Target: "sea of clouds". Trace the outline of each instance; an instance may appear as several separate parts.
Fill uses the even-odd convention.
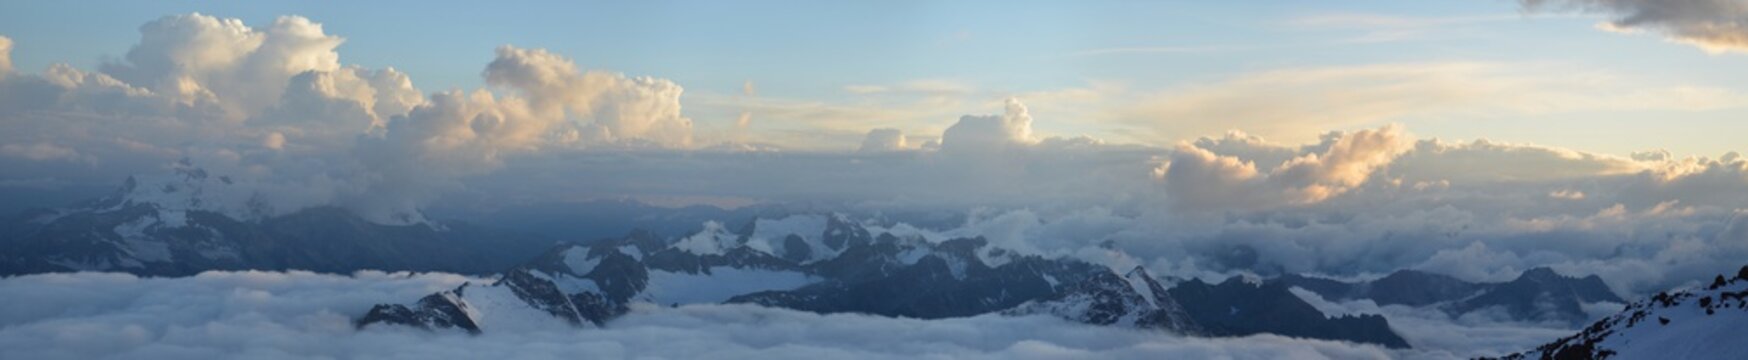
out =
[[[348,276],[309,272],[208,272],[185,278],[147,278],[111,273],[40,274],[0,279],[0,356],[7,359],[372,358],[757,358],[765,359],[896,358],[1082,359],[1086,358],[1377,359],[1401,357],[1455,358],[1520,349],[1570,331],[1480,320],[1449,321],[1387,309],[1383,311],[1417,350],[1388,350],[1376,346],[1265,335],[1237,338],[1185,337],[1163,332],[1085,325],[1042,316],[1012,317],[993,315],[937,320],[893,318],[854,314],[819,314],[745,305],[641,306],[601,328],[469,334],[457,331],[426,331],[394,325],[356,329],[352,321],[377,303],[406,303],[428,294],[480,279],[448,274],[361,272]],[[1344,306],[1319,302],[1328,311]]]

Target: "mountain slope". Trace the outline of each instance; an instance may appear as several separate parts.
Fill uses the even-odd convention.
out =
[[[1530,351],[1503,357],[1507,359],[1743,359],[1748,356],[1748,316],[1748,266],[1744,266],[1733,278],[1717,277],[1708,286],[1671,292],[1664,292],[1631,304],[1619,313],[1595,322],[1578,333],[1538,347]]]
[[[1197,279],[1188,280],[1171,289],[1170,293],[1207,332],[1214,335],[1237,336],[1266,333],[1290,336],[1348,340],[1357,342],[1381,344],[1393,348],[1409,348],[1406,341],[1390,329],[1385,318],[1376,314],[1329,317],[1291,293],[1288,286],[1278,283],[1253,284],[1235,276],[1217,284],[1209,284]]]
[[[1011,315],[1048,314],[1084,323],[1100,325],[1119,325],[1146,328],[1171,329],[1183,334],[1200,335],[1207,333],[1164,287],[1142,267],[1138,266],[1120,278],[1109,272],[1097,272],[1091,277],[1070,285],[1067,290],[1041,300],[1026,303],[1004,312]]]

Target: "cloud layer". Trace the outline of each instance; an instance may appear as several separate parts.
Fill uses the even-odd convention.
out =
[[[350,277],[307,273],[211,272],[188,278],[138,278],[127,275],[90,273],[37,275],[0,279],[0,299],[9,305],[0,314],[0,358],[71,359],[110,357],[145,359],[219,358],[408,358],[453,357],[476,358],[773,358],[782,359],[861,358],[1117,359],[1204,358],[1385,359],[1393,355],[1378,347],[1267,336],[1213,339],[1176,337],[1164,333],[1075,324],[1052,318],[984,316],[942,320],[894,319],[851,314],[825,315],[741,305],[708,305],[674,308],[643,306],[601,328],[485,334],[435,333],[407,328],[377,327],[356,331],[349,321],[377,302],[399,302],[467,281],[455,275],[362,273]]]

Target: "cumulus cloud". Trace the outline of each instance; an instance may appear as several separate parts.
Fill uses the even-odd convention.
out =
[[[252,27],[239,20],[196,14],[167,16],[140,26],[140,39],[121,59],[107,60],[94,72],[57,64],[40,74],[11,74],[0,78],[0,120],[7,131],[0,135],[1,161],[101,163],[116,165],[75,170],[9,162],[4,164],[102,187],[113,186],[128,175],[161,173],[173,162],[183,158],[258,191],[281,213],[319,205],[343,205],[378,221],[400,223],[420,220],[419,207],[460,185],[459,178],[493,171],[508,157],[544,151],[577,151],[592,147],[687,148],[691,143],[691,120],[680,113],[681,87],[667,80],[577,69],[570,59],[542,50],[502,46],[484,72],[485,81],[507,93],[453,91],[427,95],[395,68],[371,69],[341,63],[337,48],[345,39],[325,33],[321,24],[299,16],[284,16],[263,27]]]
[[[1236,207],[1261,207],[1319,202],[1348,191],[1365,183],[1375,172],[1408,150],[1411,139],[1397,126],[1387,126],[1376,130],[1364,130],[1349,134],[1334,132],[1325,135],[1321,151],[1302,154],[1275,165],[1267,172],[1259,171],[1257,163],[1234,156],[1224,156],[1190,143],[1180,144],[1168,162],[1155,170],[1164,182],[1171,201],[1181,210],[1221,210]],[[1227,138],[1249,141],[1234,134]]]
[[[197,13],[164,17],[141,26],[141,40],[124,56],[123,61],[106,63],[101,68],[103,73],[121,81],[144,88],[184,104],[211,104],[221,107],[228,120],[239,120],[276,103],[288,78],[306,71],[333,71],[340,68],[338,53],[334,51],[344,40],[338,37],[325,34],[321,25],[303,17],[283,16],[264,28],[251,28],[238,19],[224,19]]]
[[[1037,141],[1032,137],[1032,119],[1025,105],[1015,98],[1008,98],[1005,102],[1005,113],[1001,115],[976,116],[968,115],[962,117],[942,134],[941,143],[941,151],[951,153],[970,153],[998,151],[1031,144]]]
[[[11,52],[13,45],[11,38],[0,36],[0,78],[6,77],[12,70]]]
[[[595,71],[580,72],[570,59],[539,49],[527,49],[504,46],[497,49],[497,58],[486,67],[485,76],[489,84],[516,89],[527,97],[534,115],[554,122],[566,120],[563,112],[569,110],[585,123],[581,128],[566,130],[560,135],[574,141],[578,136],[598,142],[633,141],[640,140],[670,146],[687,146],[691,140],[692,121],[680,114],[679,98],[683,89],[671,81],[646,77],[628,78],[619,74]]]
[[[1525,8],[1535,10],[1547,8],[1609,14],[1617,18],[1605,24],[1605,29],[1621,31],[1632,31],[1644,29],[1662,33],[1671,40],[1696,46],[1709,52],[1748,52],[1748,5],[1736,0],[1699,0],[1677,1],[1639,0],[1519,0]]]
[[[903,150],[908,148],[907,139],[901,130],[890,128],[879,128],[870,130],[864,140],[859,151],[866,152],[875,152]]]
[[[9,305],[0,311],[0,355],[7,358],[64,359],[115,357],[150,359],[243,357],[302,358],[554,357],[657,358],[988,358],[992,359],[1179,358],[1386,359],[1394,354],[1374,346],[1263,335],[1240,338],[1185,338],[1157,332],[1076,324],[1049,317],[1005,317],[992,315],[944,320],[896,319],[853,314],[824,315],[742,305],[642,306],[598,329],[559,329],[473,335],[457,332],[431,332],[383,325],[356,331],[350,320],[378,302],[402,302],[470,280],[456,275],[365,272],[348,276],[261,272],[210,272],[187,278],[140,278],[128,275],[91,273],[37,275],[0,279],[0,299]]]

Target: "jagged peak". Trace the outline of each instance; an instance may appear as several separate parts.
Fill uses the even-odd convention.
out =
[[[1445,278],[1450,277],[1446,275],[1413,269],[1400,269],[1378,279],[1379,280],[1395,278],[1410,279],[1439,278]]]
[[[1137,265],[1125,273],[1124,277],[1138,277],[1151,279],[1152,278],[1151,274],[1147,271],[1145,267],[1141,265]]]
[[[1558,279],[1567,278],[1549,267],[1535,267],[1521,273],[1518,279],[1531,279],[1535,280],[1548,279]]]

